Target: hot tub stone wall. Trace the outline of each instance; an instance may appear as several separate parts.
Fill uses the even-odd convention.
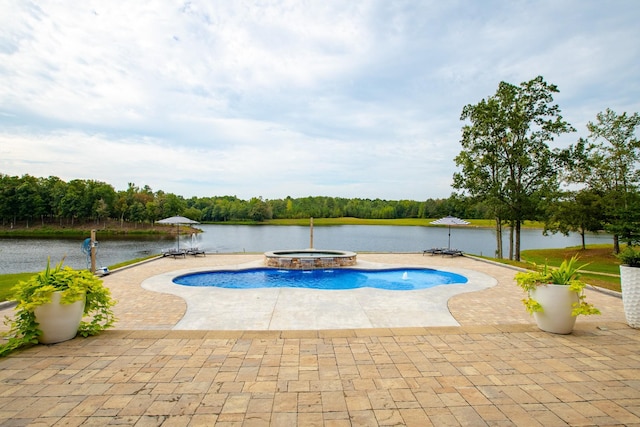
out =
[[[265,255],[265,265],[269,267],[288,269],[309,269],[332,268],[355,266],[357,261],[356,258],[356,254],[352,255],[344,256],[303,257],[293,257],[271,256]]]

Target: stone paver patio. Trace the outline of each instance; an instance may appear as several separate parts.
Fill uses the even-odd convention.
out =
[[[143,290],[142,281],[170,271],[208,266],[237,265],[260,260],[262,255],[209,255],[203,258],[162,259],[109,275],[104,279],[119,302],[115,309],[120,320],[115,329],[85,340],[81,338],[50,346],[38,345],[0,360],[0,425],[100,425],[227,426],[473,425],[563,426],[568,425],[640,425],[640,332],[625,325],[620,298],[590,290],[587,297],[604,312],[602,316],[579,318],[573,334],[564,336],[539,332],[520,302],[522,294],[513,281],[514,270],[468,258],[446,258],[407,254],[359,254],[357,258],[368,262],[475,270],[493,277],[498,283],[489,289],[452,296],[447,307],[460,326],[303,330],[173,330],[188,309],[179,296]]]

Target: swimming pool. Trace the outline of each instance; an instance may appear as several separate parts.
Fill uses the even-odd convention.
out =
[[[280,288],[284,287],[335,290],[355,289],[368,287],[380,289],[401,291],[425,289],[441,285],[467,283],[467,278],[458,274],[426,268],[402,268],[367,270],[361,269],[324,269],[302,270],[287,270],[268,268],[253,268],[241,270],[223,270],[192,273],[175,277],[172,281],[178,285],[197,287],[213,287],[235,289]]]

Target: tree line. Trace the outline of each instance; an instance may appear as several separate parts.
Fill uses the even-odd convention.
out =
[[[0,220],[3,226],[43,224],[56,224],[70,226],[81,223],[93,222],[98,224],[107,219],[115,219],[123,223],[153,223],[160,219],[176,215],[182,215],[200,222],[237,222],[244,221],[259,222],[271,219],[350,217],[372,219],[433,218],[450,215],[468,218],[484,218],[488,211],[480,204],[458,195],[452,195],[448,198],[430,199],[424,201],[345,198],[323,196],[264,200],[261,196],[245,200],[234,196],[186,197],[162,191],[154,191],[148,186],[139,187],[130,182],[126,190],[116,191],[111,184],[94,180],[75,179],[67,182],[57,177],[11,176],[0,173]]]

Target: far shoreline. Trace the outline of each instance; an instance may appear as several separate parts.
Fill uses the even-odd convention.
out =
[[[72,224],[18,224],[14,226],[0,226],[0,238],[22,237],[33,238],[74,238],[88,236],[94,229],[103,236],[124,237],[162,235],[175,235],[178,228],[174,226],[144,223],[125,223],[121,225],[119,221],[111,220],[98,224],[92,223]],[[438,218],[371,219],[348,217],[338,218],[313,218],[313,226],[334,226],[357,225],[444,227],[446,226],[431,224]],[[236,225],[259,226],[263,225],[280,226],[310,226],[311,218],[296,218],[294,219],[275,219],[258,222],[250,221],[201,222],[202,225]],[[471,224],[457,227],[495,228],[495,220],[479,219],[466,219]],[[202,231],[196,227],[180,226],[180,234],[187,234],[196,233]],[[528,221],[522,227],[527,228],[543,229],[544,225],[540,222]]]

